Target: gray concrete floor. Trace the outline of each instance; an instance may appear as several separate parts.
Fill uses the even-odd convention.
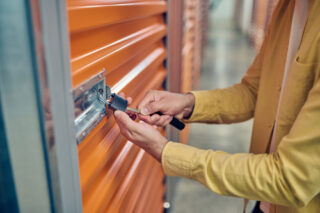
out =
[[[247,40],[244,36],[233,29],[232,25],[224,21],[210,21],[209,25],[208,40],[207,46],[205,50],[205,54],[201,76],[200,85],[200,90],[205,90],[217,88],[224,88],[239,82],[253,59],[255,53],[252,47],[248,44]],[[243,204],[243,200],[239,198],[225,197],[215,194],[199,183],[195,181],[180,178],[177,183],[172,206],[172,213],[191,213],[196,212],[201,213],[214,212],[233,213],[242,211]],[[248,152],[251,133],[252,121],[248,121],[241,124],[223,125],[192,124],[188,144],[203,149],[207,149],[222,150],[231,153]],[[250,201],[249,210],[253,205],[253,201]]]

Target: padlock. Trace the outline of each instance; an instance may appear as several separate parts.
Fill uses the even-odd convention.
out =
[[[112,99],[112,100],[109,101],[108,107],[112,108],[114,110],[119,110],[125,112],[127,108],[128,103],[127,100],[118,95],[114,93],[111,95]]]

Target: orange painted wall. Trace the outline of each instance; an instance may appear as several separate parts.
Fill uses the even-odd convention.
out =
[[[102,70],[106,69],[106,83],[113,88],[119,88],[134,99],[133,108],[141,100],[149,89],[161,89],[166,75],[166,70],[163,64],[166,57],[166,48],[162,40],[167,35],[167,27],[164,21],[163,16],[168,8],[165,0],[150,0],[146,1],[138,0],[68,0],[69,25],[71,46],[71,52],[72,84],[74,88]],[[108,114],[85,139],[78,147],[81,185],[83,205],[84,212],[163,212],[163,199],[165,188],[163,181],[164,175],[161,165],[145,152],[121,136],[112,114]]]

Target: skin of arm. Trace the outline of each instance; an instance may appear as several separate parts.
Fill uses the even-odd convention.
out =
[[[161,162],[162,152],[164,148],[168,141],[157,129],[152,126],[148,124],[143,122],[138,123],[132,120],[125,112],[119,111],[115,111],[114,115],[117,123],[118,123],[122,135],[123,135],[130,141],[134,143],[143,149],[154,157],[157,161]]]
[[[115,111],[115,118],[120,127],[121,133],[129,140],[147,151],[162,164],[166,174],[174,176],[180,176],[196,180],[202,183],[211,190],[222,195],[234,196],[265,201],[281,205],[288,206],[302,207],[307,205],[320,191],[320,154],[320,133],[319,129],[320,123],[320,80],[318,80],[316,86],[312,89],[293,126],[288,135],[283,138],[279,146],[275,152],[271,154],[248,154],[244,153],[236,154],[231,154],[220,151],[208,150],[201,150],[182,144],[170,142],[158,132],[156,128],[146,123],[138,123],[132,120],[125,112]]]

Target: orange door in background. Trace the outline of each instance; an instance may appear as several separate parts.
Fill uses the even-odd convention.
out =
[[[186,93],[192,90],[198,90],[199,86],[201,66],[203,58],[204,48],[206,44],[207,29],[208,27],[209,0],[183,0],[184,7],[183,22],[183,34],[182,38],[183,40],[181,53],[182,57],[181,90],[182,93]],[[184,130],[180,132],[180,141],[183,143],[187,143],[190,128],[187,125]]]
[[[106,83],[111,87],[112,91],[123,91],[134,99],[133,108],[141,100],[149,89],[161,89],[166,75],[164,64],[166,57],[166,49],[162,39],[166,36],[166,25],[163,17],[167,8],[166,1],[160,0],[150,0],[146,1],[138,0],[68,0],[69,25],[71,46],[71,53],[72,83],[74,88],[102,70],[106,69]],[[83,206],[84,212],[163,212],[163,199],[165,190],[164,181],[164,174],[159,163],[141,149],[129,142],[121,135],[118,127],[115,123],[113,116],[109,113],[81,143],[78,147],[81,185]]]

